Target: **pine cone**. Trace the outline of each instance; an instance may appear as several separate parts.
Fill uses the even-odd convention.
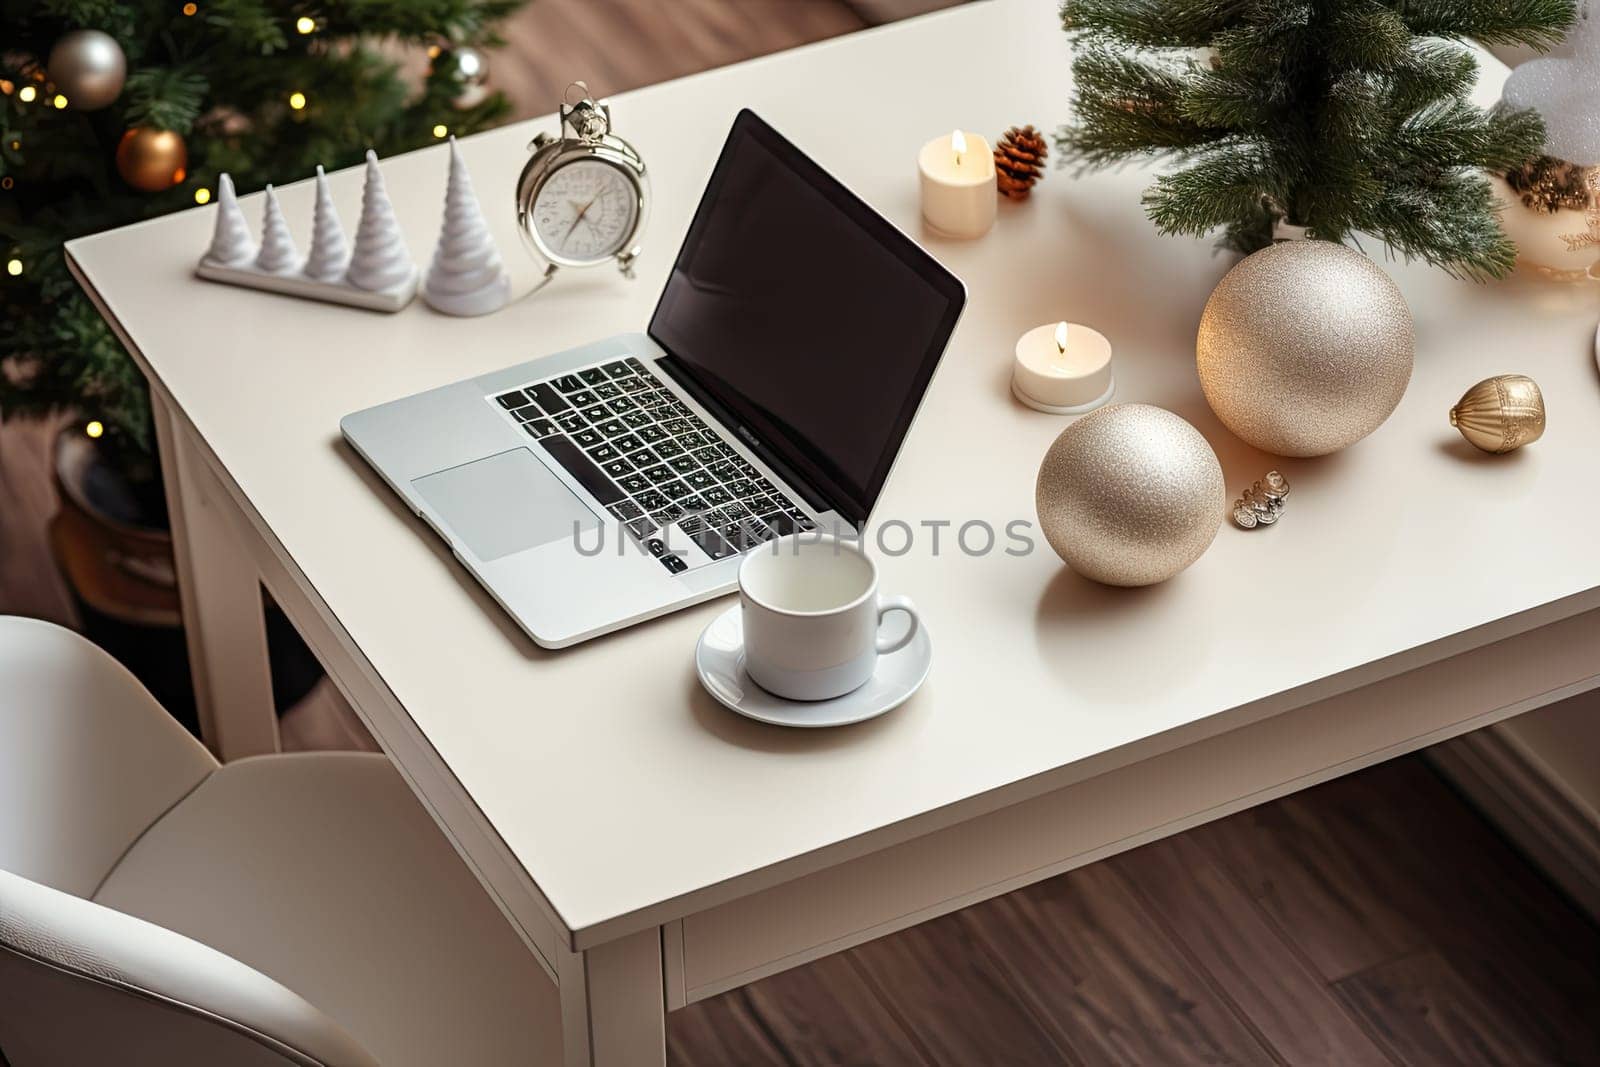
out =
[[[1047,156],[1047,141],[1030,125],[1009,128],[994,151],[999,193],[1013,199],[1024,199],[1029,195],[1032,185],[1043,178],[1043,163]]]

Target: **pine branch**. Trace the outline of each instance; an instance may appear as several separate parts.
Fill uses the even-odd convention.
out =
[[[165,67],[145,67],[128,75],[124,90],[124,118],[128,125],[146,125],[187,134],[198,116],[210,86],[205,76],[186,69]]]
[[[1162,233],[1199,236],[1261,209],[1262,204],[1283,196],[1287,190],[1283,187],[1282,174],[1266,151],[1254,144],[1240,143],[1218,148],[1185,169],[1160,177],[1143,199],[1147,214]]]
[[[339,36],[362,34],[373,36],[393,36],[403,40],[426,43],[442,39],[475,44],[499,43],[493,32],[494,25],[521,5],[522,0],[411,0],[407,3],[395,3],[391,0],[323,0],[319,4],[319,21],[328,35]]]
[[[1199,47],[1207,44],[1228,25],[1260,5],[1260,0],[1097,0],[1065,0],[1061,7],[1062,24],[1069,33],[1082,36],[1085,40],[1110,39],[1135,47],[1148,48]]]
[[[1160,152],[1190,148],[1214,140],[1220,132],[1185,118],[1178,105],[1185,85],[1183,76],[1168,67],[1090,47],[1080,54],[1074,66],[1076,90],[1074,110],[1079,122],[1059,132],[1057,142],[1063,159],[1076,159],[1097,164],[1113,161],[1137,152]]]
[[[1427,184],[1390,186],[1371,206],[1369,224],[1363,227],[1381,238],[1405,257],[1420,259],[1459,277],[1480,281],[1505,276],[1515,267],[1516,247],[1500,229],[1495,213],[1496,203],[1488,180],[1475,171],[1463,170],[1441,176],[1438,180]]]
[[[1328,64],[1335,68],[1352,68],[1370,71],[1385,71],[1406,62],[1412,37],[1407,26],[1396,13],[1374,3],[1365,5],[1337,9],[1327,28],[1326,52]]]
[[[1501,107],[1488,114],[1463,100],[1444,100],[1416,112],[1397,126],[1392,144],[1393,151],[1410,157],[1414,166],[1424,165],[1439,169],[1471,167],[1502,171],[1521,164],[1540,153],[1544,138],[1543,124],[1534,112]]]
[[[202,17],[206,26],[221,32],[226,45],[244,52],[267,56],[281,52],[289,45],[284,23],[288,20],[258,0],[205,0]]]
[[[1477,75],[1477,64],[1471,53],[1462,45],[1444,42],[1415,41],[1412,45],[1407,59],[1390,71],[1389,91],[1395,108],[1404,113],[1415,111],[1431,101],[1446,97],[1465,97],[1473,88]]]
[[[1390,0],[1414,34],[1454,38],[1474,38],[1485,44],[1523,44],[1545,50],[1561,42],[1576,16],[1574,0]]]

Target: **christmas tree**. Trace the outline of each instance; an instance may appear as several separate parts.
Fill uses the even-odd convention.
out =
[[[1222,227],[1225,244],[1246,254],[1270,243],[1283,223],[1335,242],[1357,233],[1373,234],[1399,253],[1475,279],[1502,276],[1512,268],[1516,249],[1500,230],[1485,169],[1502,172],[1540,154],[1544,129],[1535,114],[1499,106],[1485,112],[1468,101],[1477,66],[1461,39],[1551,47],[1574,18],[1573,0],[1065,0],[1062,21],[1074,41],[1074,123],[1060,131],[1058,143],[1067,158],[1097,166],[1138,156],[1168,156],[1184,166],[1159,178],[1144,196],[1147,213],[1162,232],[1198,236]]]
[[[482,46],[497,43],[492,27],[521,0],[394,0],[378,4],[347,0],[0,0],[0,366],[0,418],[74,408],[103,427],[105,451],[134,479],[153,480],[152,430],[143,379],[66,269],[61,245],[69,239],[208,201],[219,194],[218,175],[228,172],[241,193],[310,176],[319,163],[332,168],[360,163],[369,146],[385,156],[490,125],[509,111],[505,99],[482,88]],[[428,48],[432,61],[422,85],[407,84],[395,62],[372,47],[380,39]]]

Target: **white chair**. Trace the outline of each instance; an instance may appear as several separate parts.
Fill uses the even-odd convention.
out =
[[[116,661],[73,633],[43,622],[0,616],[0,1062],[11,1067],[189,1065],[418,1065],[535,1064],[560,1062],[559,1009],[554,986],[383,756],[347,753],[265,756],[219,766]]]

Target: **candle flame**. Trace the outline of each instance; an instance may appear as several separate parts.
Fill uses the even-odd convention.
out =
[[[1054,332],[1054,340],[1060,354],[1064,354],[1067,346],[1068,330],[1068,324],[1064,321],[1058,324]]]
[[[961,157],[967,150],[967,146],[965,138],[961,131],[958,129],[951,134],[951,145],[958,164],[960,163]]]

